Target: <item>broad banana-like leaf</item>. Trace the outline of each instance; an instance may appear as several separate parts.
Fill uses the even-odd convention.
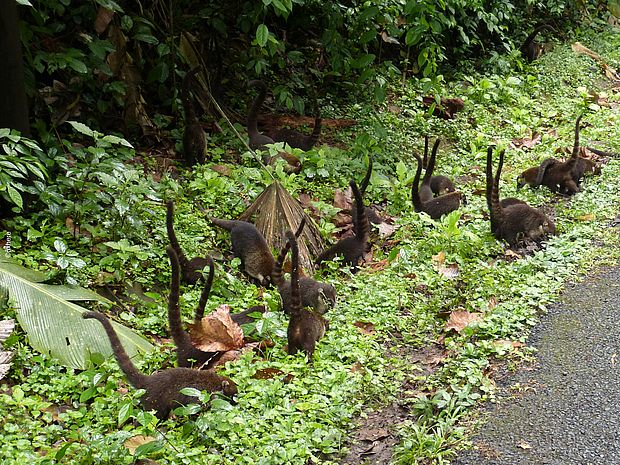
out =
[[[9,295],[16,306],[17,320],[27,335],[30,345],[37,350],[57,358],[61,364],[72,368],[85,369],[92,353],[99,353],[106,357],[112,355],[111,346],[102,326],[98,322],[91,320],[83,320],[81,314],[87,310],[71,302],[89,300],[108,302],[105,298],[89,290],[71,286],[57,286],[40,283],[45,279],[44,275],[12,263],[5,254],[0,253],[0,286],[8,289]],[[154,348],[149,342],[129,329],[117,323],[112,323],[129,356],[134,357],[138,352],[150,352]]]

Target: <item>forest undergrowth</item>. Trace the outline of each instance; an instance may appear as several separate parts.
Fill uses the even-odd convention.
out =
[[[620,206],[620,158],[609,157],[600,176],[587,177],[579,194],[566,199],[541,188],[516,190],[517,174],[562,149],[572,147],[574,120],[581,113],[589,125],[582,130],[582,145],[620,153],[618,83],[608,81],[596,61],[574,52],[569,44],[562,44],[519,72],[463,76],[445,85],[446,96],[463,98],[466,107],[451,121],[430,117],[420,103],[420,82],[392,82],[387,103],[377,109],[368,104],[323,109],[325,116],[355,118],[358,125],[324,135],[335,147],[321,144],[301,156],[303,168],[299,175],[286,175],[281,167],[263,169],[248,153],[237,156],[217,140],[208,142],[212,161],[171,176],[146,155],[139,156],[115,139],[104,140],[77,126],[76,140],[89,140],[93,150],[65,147],[66,174],[45,187],[50,209],[6,221],[12,257],[24,266],[51,274],[58,283],[74,283],[97,289],[118,288],[128,297],[112,312],[114,319],[147,337],[158,348],[135,361],[146,373],[175,364],[166,318],[170,271],[166,255],[165,198],[177,202],[176,230],[189,256],[217,252],[215,281],[207,312],[226,302],[235,311],[264,304],[268,311],[247,329],[259,339],[271,339],[275,345],[261,352],[248,352],[221,370],[238,384],[237,404],[214,398],[208,409],[179,408],[174,417],[161,422],[138,406],[140,393],[128,385],[113,358],[83,370],[70,369],[31,348],[19,327],[3,346],[15,352],[12,370],[0,383],[0,464],[128,464],[132,463],[189,464],[274,464],[339,463],[346,454],[356,421],[367,412],[397,402],[408,414],[403,424],[387,425],[399,439],[392,458],[396,464],[448,463],[457,448],[466,447],[474,408],[494,398],[497,362],[513,370],[533,352],[524,345],[528,332],[569,281],[577,280],[594,267],[618,262],[618,229],[612,225]],[[327,313],[330,329],[318,345],[311,365],[301,356],[286,355],[286,320],[279,308],[278,291],[249,284],[238,259],[230,260],[228,236],[215,229],[194,206],[197,200],[217,218],[236,218],[275,177],[295,197],[303,196],[326,239],[335,231],[334,190],[363,177],[369,153],[376,163],[365,200],[382,205],[396,226],[380,237],[376,228],[372,259],[355,275],[331,265],[321,276],[337,288],[337,306]],[[486,149],[492,143],[507,149],[501,185],[502,197],[520,197],[553,217],[559,233],[539,248],[509,248],[491,235],[484,194]],[[437,222],[413,211],[409,193],[415,167],[412,151],[422,152],[424,134],[443,138],[436,172],[452,176],[468,203]],[[578,39],[614,68],[620,67],[620,32],[610,29]],[[199,299],[200,286],[182,287],[182,314],[188,320]],[[97,157],[88,180],[72,177],[71,167],[92,162]],[[54,205],[74,211],[62,219]],[[14,300],[2,316],[15,317]],[[74,236],[78,216],[81,232]]]

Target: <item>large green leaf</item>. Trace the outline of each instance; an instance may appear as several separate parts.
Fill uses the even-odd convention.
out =
[[[4,254],[0,253],[0,287],[8,289],[9,295],[16,306],[18,322],[27,334],[29,342],[33,348],[56,358],[65,366],[82,369],[86,368],[91,353],[99,353],[105,356],[112,355],[111,347],[102,326],[97,322],[83,320],[81,316],[86,309],[71,302],[85,300],[107,302],[105,298],[89,290],[77,287],[42,284],[43,275],[12,263]],[[143,338],[122,325],[113,324],[130,358],[141,352],[150,352],[154,347]]]

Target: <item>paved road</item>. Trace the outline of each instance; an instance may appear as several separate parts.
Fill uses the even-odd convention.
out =
[[[584,282],[566,290],[559,304],[553,307],[536,328],[529,342],[539,349],[538,365],[534,371],[522,371],[508,380],[509,386],[520,386],[518,390],[506,390],[515,397],[490,408],[489,421],[474,440],[476,450],[462,452],[453,464],[468,465],[620,465],[620,266],[595,273]]]

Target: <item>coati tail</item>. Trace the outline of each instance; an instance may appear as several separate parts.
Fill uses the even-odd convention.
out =
[[[372,155],[368,154],[368,165],[366,173],[359,187],[362,194],[364,195],[368,186],[371,177],[373,166],[373,160]]]
[[[175,233],[174,226],[174,201],[167,201],[167,209],[166,222],[168,237],[171,245],[178,258],[178,262],[180,263],[181,269],[186,270],[190,268],[189,262],[187,258],[179,244]]]
[[[536,27],[526,38],[521,47],[521,49],[522,53],[526,53],[525,52],[529,46],[534,40],[539,33],[545,29],[555,31],[555,29],[551,26],[547,24],[543,24],[543,25]]]
[[[182,84],[181,96],[185,115],[186,122],[189,121],[193,122],[196,118],[193,102],[190,95],[190,87],[195,75],[197,74],[200,69],[200,66],[196,66],[191,69],[187,71],[183,79]]]
[[[181,320],[179,303],[180,287],[180,266],[177,254],[171,246],[167,246],[166,251],[170,261],[171,269],[170,292],[168,302],[168,320],[172,337],[177,347],[183,344],[184,340],[187,336],[187,334],[183,329]]]
[[[434,171],[437,153],[440,142],[439,137],[435,142],[432,149],[431,154],[422,182],[424,184],[430,185],[430,182]]]
[[[487,206],[491,215],[493,215],[493,206],[492,201],[493,185],[492,162],[492,155],[493,149],[490,145],[487,150],[486,169],[486,196]]]
[[[280,287],[285,281],[283,275],[283,267],[284,261],[288,252],[290,248],[290,243],[287,239],[280,252],[276,260],[271,278],[273,283],[276,287]],[[306,223],[306,219],[303,217],[294,235],[296,239],[300,236]]]
[[[214,277],[214,263],[211,257],[207,255],[206,259],[209,265],[209,274],[204,288],[201,294],[199,302],[195,312],[194,323],[198,324],[203,317],[206,304],[208,300],[210,293]]]
[[[415,176],[412,184],[411,193],[412,203],[416,212],[422,211],[423,206],[421,200],[419,196],[419,183],[421,175],[422,167],[422,161],[418,155],[415,152],[413,155],[417,161],[417,167]]]
[[[581,120],[583,115],[579,115],[576,120],[575,126],[574,139],[574,144],[572,153],[571,158],[577,158],[579,154],[580,144],[580,126]]]
[[[428,156],[429,138],[428,134],[425,134],[424,139],[424,152],[422,162],[422,166],[425,170],[427,168],[428,160]]]
[[[535,182],[533,186],[531,187],[537,187],[541,185],[543,181],[546,172],[549,167],[557,162],[558,161],[553,158],[550,158],[546,159],[539,165],[537,174]]]
[[[355,182],[351,179],[350,184],[355,200],[356,216],[356,221],[354,225],[354,230],[357,240],[364,243],[368,240],[370,233],[370,227],[363,200],[363,196]]]
[[[286,237],[291,250],[291,294],[290,315],[292,316],[299,313],[301,310],[301,299],[299,285],[299,253],[297,241],[294,235],[291,231],[286,231]]]
[[[503,166],[504,150],[501,150],[499,157],[500,161],[499,162],[497,171],[495,176],[493,180],[493,186],[491,196],[491,217],[494,221],[501,222],[503,218],[503,209],[500,203],[499,198],[499,185],[501,173],[501,170]]]
[[[266,97],[267,93],[267,88],[264,82],[260,80],[254,80],[249,82],[249,87],[257,87],[259,90],[259,92],[252,104],[248,113],[247,122],[247,131],[250,136],[259,134],[257,124],[258,113]]]
[[[82,319],[96,319],[103,325],[108,337],[114,354],[121,369],[124,373],[128,381],[136,388],[141,389],[145,387],[145,381],[149,378],[139,371],[131,361],[120,341],[117,334],[109,320],[105,315],[97,312],[90,311],[82,314]]]

